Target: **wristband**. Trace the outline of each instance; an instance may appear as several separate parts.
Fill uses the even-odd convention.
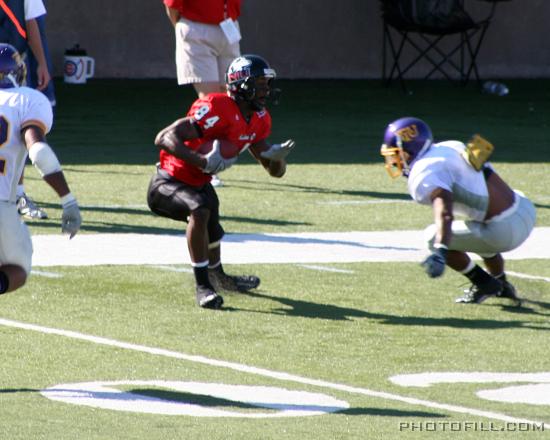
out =
[[[434,249],[443,249],[447,251],[448,250],[448,246],[442,243],[438,243],[433,245]]]
[[[76,201],[76,198],[72,194],[70,191],[69,193],[61,197],[60,198],[60,202],[62,206],[63,206],[71,202]]]

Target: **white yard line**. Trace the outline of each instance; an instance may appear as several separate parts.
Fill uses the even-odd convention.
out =
[[[225,264],[262,264],[269,263],[308,264],[400,261],[416,262],[421,261],[427,253],[422,231],[360,231],[358,232],[338,232],[279,234],[228,234],[224,237],[222,245],[223,259]],[[70,266],[150,264],[154,265],[186,265],[190,264],[185,235],[151,234],[103,234],[80,234],[71,240],[61,235],[39,235],[33,237],[34,254],[33,259],[33,267],[44,267],[61,265]],[[504,254],[505,259],[550,258],[550,227],[536,228],[527,241],[516,250]]]
[[[0,318],[0,325],[8,327],[39,332],[45,334],[56,335],[97,344],[108,346],[193,362],[216,367],[224,368],[279,380],[313,386],[388,400],[396,401],[413,405],[442,410],[514,423],[543,424],[546,429],[550,429],[550,423],[509,416],[505,414],[489,411],[485,411],[467,407],[436,402],[367,389],[338,383],[329,382],[281,372],[225,361],[158,348],[129,343],[82,333],[31,324]]]
[[[539,276],[526,274],[510,271],[506,271],[506,274],[509,275],[519,278],[525,279],[536,280],[540,280],[548,282],[550,282],[550,278],[548,277]]]
[[[162,265],[153,265],[151,267],[163,270],[175,272],[192,273],[193,273],[193,269],[188,267],[178,267]]]
[[[304,268],[312,270],[328,272],[330,272],[352,274],[355,272],[351,270],[350,270],[334,268],[325,266],[313,265],[301,264],[297,266]]]
[[[412,200],[336,200],[332,201],[321,201],[316,204],[323,205],[359,205],[380,204],[384,204],[407,203],[413,203]]]
[[[31,275],[40,276],[48,278],[60,278],[64,275],[58,273],[42,271],[41,271],[33,269],[31,271]]]

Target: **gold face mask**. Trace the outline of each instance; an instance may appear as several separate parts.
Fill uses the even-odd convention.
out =
[[[403,175],[408,175],[409,168],[406,159],[405,154],[401,146],[401,141],[398,136],[396,144],[399,146],[395,147],[389,146],[385,144],[382,145],[380,151],[381,155],[384,157],[386,170],[391,178],[396,178]]]

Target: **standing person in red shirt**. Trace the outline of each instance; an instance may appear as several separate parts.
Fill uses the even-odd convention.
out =
[[[208,93],[225,92],[224,75],[231,61],[240,55],[240,32],[237,20],[240,14],[241,0],[163,0],[165,5],[167,14],[175,29],[177,79],[179,85],[193,84],[199,98],[204,98]],[[211,183],[215,186],[221,186],[222,182],[215,174]]]
[[[219,309],[224,302],[218,291],[247,291],[258,286],[261,280],[255,276],[232,276],[225,274],[221,262],[220,244],[224,231],[219,221],[219,200],[211,182],[211,175],[229,168],[238,158],[224,159],[220,153],[218,142],[214,142],[214,148],[207,154],[198,153],[199,148],[205,141],[222,139],[232,142],[242,153],[247,149],[272,177],[282,177],[286,171],[286,157],[294,146],[294,141],[289,140],[281,144],[270,144],[266,141],[271,131],[271,117],[265,107],[269,98],[273,97],[275,72],[264,59],[256,55],[244,55],[231,62],[226,75],[227,93],[212,93],[196,100],[184,118],[178,119],[158,133],[154,142],[160,149],[160,164],[149,185],[147,199],[150,209],[159,215],[188,223],[186,232],[187,242],[196,281],[196,300],[200,307]]]

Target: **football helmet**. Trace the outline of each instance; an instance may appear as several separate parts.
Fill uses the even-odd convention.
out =
[[[423,120],[413,117],[403,117],[389,124],[384,135],[384,142],[381,147],[380,151],[385,160],[385,167],[391,177],[395,178],[401,175],[408,177],[410,169],[410,165],[417,157],[425,152],[430,147],[433,142],[433,136],[430,128]]]
[[[273,88],[273,83],[276,76],[275,70],[271,68],[267,61],[258,55],[247,54],[234,59],[229,66],[225,75],[227,89],[229,93],[235,100],[248,102],[254,110],[260,111],[265,108],[267,99],[275,100],[280,91]],[[258,78],[267,78],[267,86],[258,84]]]
[[[24,84],[26,73],[26,66],[19,53],[12,45],[5,43],[0,43],[0,88],[7,88],[18,87]]]

